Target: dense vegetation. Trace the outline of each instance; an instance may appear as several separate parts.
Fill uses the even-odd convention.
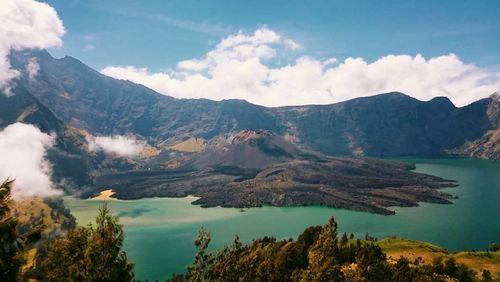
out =
[[[106,204],[101,207],[97,216],[95,227],[91,225],[80,227],[72,227],[63,235],[53,234],[52,242],[42,244],[39,248],[38,257],[32,258],[34,266],[28,270],[22,268],[27,262],[27,250],[35,248],[34,244],[41,239],[41,234],[46,227],[41,221],[36,220],[30,225],[23,225],[18,222],[19,213],[10,212],[12,208],[11,191],[14,182],[9,180],[0,185],[0,281],[23,281],[29,279],[34,279],[44,281],[131,281],[133,277],[133,265],[128,260],[126,254],[122,249],[124,234],[123,228],[119,223],[118,218],[112,215]],[[54,207],[61,204],[57,201],[51,201],[50,205]]]
[[[437,256],[431,263],[425,262],[420,258],[413,260],[403,257],[394,260],[386,254],[378,241],[367,234],[363,241],[345,233],[339,237],[337,233],[337,224],[332,217],[326,225],[309,227],[295,240],[278,241],[271,237],[264,237],[246,245],[241,243],[237,235],[232,244],[223,248],[214,254],[208,250],[212,235],[203,226],[194,242],[198,250],[192,263],[185,274],[172,277],[170,281],[348,281],[495,281],[488,270],[475,271],[451,257]],[[21,228],[15,213],[11,211],[13,203],[10,197],[13,181],[5,181],[0,187],[0,281],[23,281],[30,279],[45,281],[131,281],[134,275],[133,264],[129,262],[126,254],[122,249],[124,237],[124,231],[118,220],[104,204],[100,209],[94,225],[76,227],[72,226],[64,234],[60,234],[48,242],[44,242],[32,268],[28,271],[22,266],[26,264],[26,251],[34,246],[35,242],[40,240],[44,227],[40,222],[36,221],[28,227]],[[489,252],[497,252],[500,247],[496,244],[490,244]]]
[[[133,276],[133,265],[128,261],[126,253],[121,250],[124,238],[124,233],[122,227],[118,222],[118,218],[112,215],[105,204],[100,209],[96,218],[96,228],[91,225],[84,227],[78,227],[70,230],[66,236],[56,240],[48,245],[46,257],[41,262],[42,273],[44,273],[44,280],[49,281],[130,281]]]
[[[0,281],[14,281],[19,277],[20,269],[24,262],[22,251],[31,244],[38,240],[40,236],[40,230],[39,225],[23,234],[20,234],[18,228],[19,224],[16,218],[11,215],[11,207],[12,203],[11,196],[11,191],[14,180],[7,180],[0,184],[0,277]]]
[[[491,273],[486,270],[479,275],[466,266],[458,263],[452,258],[445,259],[438,257],[430,264],[423,264],[420,260],[410,261],[406,258],[402,257],[397,260],[389,260],[381,248],[369,235],[365,240],[356,239],[345,234],[338,239],[337,232],[337,224],[332,217],[325,226],[309,227],[300,235],[296,241],[290,240],[278,242],[273,238],[265,237],[247,245],[242,245],[237,236],[232,245],[224,248],[214,255],[206,251],[210,241],[210,234],[206,229],[202,228],[194,243],[199,250],[192,265],[188,269],[188,274],[172,277],[172,281],[493,281]]]

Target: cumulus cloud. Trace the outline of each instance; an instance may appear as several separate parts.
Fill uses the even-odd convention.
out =
[[[146,143],[131,137],[116,135],[114,136],[97,136],[99,137],[89,136],[87,137],[87,141],[89,144],[89,151],[97,151],[101,150],[108,154],[111,154],[126,157],[133,157],[139,154],[143,149]]]
[[[428,100],[437,96],[447,96],[457,105],[464,105],[486,96],[500,89],[500,73],[493,73],[471,64],[467,64],[454,54],[448,54],[427,59],[421,55],[388,55],[370,63],[362,58],[348,58],[342,61],[335,58],[321,60],[305,56],[299,56],[286,66],[273,66],[272,60],[278,58],[284,50],[298,50],[303,48],[300,44],[263,26],[251,34],[238,33],[224,38],[210,51],[204,57],[181,61],[173,70],[153,73],[144,68],[129,66],[109,66],[100,71],[104,74],[120,79],[126,79],[149,87],[163,94],[181,98],[205,98],[217,100],[236,98],[267,106],[334,103],[356,97],[394,91],[400,91],[422,100]]]
[[[47,159],[47,150],[53,146],[55,141],[53,136],[43,133],[36,126],[20,123],[16,123],[10,125],[0,132],[0,181],[10,178],[15,178],[16,182],[12,195],[16,198],[28,196],[37,196],[44,197],[60,195],[62,192],[55,188],[51,180],[52,170],[50,162]]]
[[[62,22],[53,8],[47,4],[31,0],[2,0],[0,7],[0,89],[9,94],[12,86],[12,80],[19,76],[19,72],[11,68],[8,56],[11,49],[19,50],[29,48],[47,48],[55,46],[60,46],[62,42],[61,38],[65,32]]]

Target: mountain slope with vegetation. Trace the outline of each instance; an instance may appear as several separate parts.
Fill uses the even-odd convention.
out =
[[[487,110],[500,103],[496,98],[483,99],[458,109],[446,98],[440,97],[424,102],[397,92],[351,100],[335,104],[266,108],[238,100],[213,101],[202,99],[177,99],[159,94],[147,88],[128,81],[117,80],[103,75],[71,57],[55,59],[44,51],[20,51],[11,53],[12,65],[24,74],[18,84],[32,93],[64,122],[69,125],[87,130],[91,133],[104,135],[134,133],[146,139],[153,145],[173,144],[192,138],[202,138],[209,141],[224,135],[245,130],[271,130],[280,135],[285,135],[302,147],[332,155],[394,156],[409,155],[436,155],[478,139],[497,126]],[[35,57],[41,68],[35,78],[30,79],[23,66]],[[16,88],[14,93],[21,91]]]
[[[0,129],[4,128],[13,123],[20,122],[34,125],[44,133],[55,136],[55,145],[48,150],[48,158],[53,166],[53,181],[57,183],[64,183],[64,188],[74,191],[79,190],[83,187],[92,185],[92,178],[90,173],[94,166],[94,162],[87,149],[83,146],[86,142],[85,137],[74,128],[66,126],[58,117],[27,90],[18,84],[17,88],[16,95],[8,96],[4,93],[0,92]]]
[[[112,215],[106,206],[101,207],[94,226],[90,225],[85,227],[75,225],[75,220],[63,206],[61,200],[48,199],[44,200],[29,198],[13,201],[10,195],[15,184],[13,180],[7,180],[0,183],[0,281],[10,282],[19,281],[131,281],[133,276],[133,265],[129,262],[125,252],[121,250],[124,238],[124,232],[116,217]]]

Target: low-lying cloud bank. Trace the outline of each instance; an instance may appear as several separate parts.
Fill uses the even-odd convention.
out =
[[[300,56],[286,66],[272,67],[270,62],[280,56],[280,52],[291,52],[302,49],[301,45],[267,28],[263,27],[250,34],[239,33],[225,38],[218,43],[216,47],[201,58],[181,61],[173,71],[152,73],[145,68],[138,68],[134,66],[111,66],[100,70],[103,74],[120,79],[125,79],[142,84],[164,94],[180,98],[206,98],[216,100],[235,98],[266,106],[276,106],[310,104],[327,104],[362,96],[394,91],[400,91],[422,100],[428,100],[437,96],[448,96],[455,104],[461,106],[487,96],[500,89],[500,72],[493,73],[462,61],[454,54],[425,58],[421,55],[387,55],[373,62],[368,62],[362,58],[348,58],[340,62],[335,58],[320,60],[305,56]]]
[[[12,69],[8,57],[11,49],[19,50],[30,48],[37,48],[42,49],[56,46],[60,46],[62,42],[61,38],[65,31],[62,22],[53,8],[47,4],[32,0],[2,0],[0,5],[0,90],[9,95],[11,91],[13,79],[19,77],[19,71]],[[30,77],[34,74],[36,67],[35,62],[26,67]]]
[[[141,153],[146,143],[131,137],[116,135],[111,137],[101,136],[96,137],[90,136],[87,137],[87,141],[89,145],[89,151],[97,151],[101,150],[108,154],[111,154],[126,157],[132,157],[136,156]]]
[[[50,163],[47,159],[47,150],[53,146],[55,142],[55,137],[41,132],[36,126],[20,123],[14,123],[0,131],[0,182],[8,178],[15,178],[15,185],[13,191],[13,197],[16,198],[28,196],[36,196],[43,197],[56,196],[62,194],[61,190],[57,190],[51,180],[52,172],[52,168]]]

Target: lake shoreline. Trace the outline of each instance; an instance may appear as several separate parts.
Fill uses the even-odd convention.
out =
[[[149,198],[138,200],[113,200],[108,202],[108,206],[116,215],[120,215],[120,221],[125,227],[125,248],[136,265],[137,278],[155,277],[160,278],[169,277],[172,272],[179,273],[185,271],[185,266],[192,261],[195,250],[192,242],[202,224],[212,232],[211,250],[214,250],[232,242],[235,234],[239,234],[242,242],[250,242],[254,239],[266,236],[272,236],[280,240],[297,237],[306,227],[314,225],[323,225],[329,217],[334,216],[339,223],[339,233],[354,233],[357,238],[362,238],[367,231],[371,237],[384,238],[395,236],[432,243],[441,246],[451,252],[466,250],[483,250],[500,236],[500,223],[494,220],[493,215],[500,214],[500,208],[496,202],[500,197],[500,163],[475,159],[434,159],[408,159],[404,161],[416,164],[416,171],[424,173],[432,173],[441,177],[456,179],[460,186],[443,190],[460,198],[451,205],[420,203],[418,207],[395,207],[395,216],[384,216],[370,213],[324,207],[280,207],[266,206],[248,209],[242,212],[234,208],[203,208],[192,204],[190,198]],[[79,224],[85,224],[93,219],[101,202],[73,198],[65,198],[65,203],[77,219]]]

